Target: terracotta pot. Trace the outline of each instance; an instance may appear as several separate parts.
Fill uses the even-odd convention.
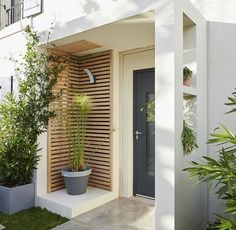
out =
[[[186,86],[190,87],[192,83],[192,78],[190,78],[188,79],[183,81],[183,85]]]

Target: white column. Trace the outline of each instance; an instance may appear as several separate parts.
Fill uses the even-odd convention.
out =
[[[156,9],[155,20],[155,88],[156,98],[155,102],[156,112],[155,155],[156,156],[155,163],[156,166],[155,175],[156,218],[156,230],[175,230],[175,223],[174,219],[175,213],[174,199],[175,191],[175,77],[175,29],[174,0],[166,0],[164,4]]]

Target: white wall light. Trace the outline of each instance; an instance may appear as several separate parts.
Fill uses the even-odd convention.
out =
[[[92,84],[96,83],[96,79],[95,78],[89,69],[84,69],[84,70],[87,74],[89,77],[90,83],[94,83]]]

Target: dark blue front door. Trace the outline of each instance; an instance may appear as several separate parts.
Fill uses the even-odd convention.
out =
[[[155,82],[155,72],[154,68],[148,69],[134,71],[134,195],[140,195],[150,197],[155,197],[155,111],[155,92],[154,88]]]

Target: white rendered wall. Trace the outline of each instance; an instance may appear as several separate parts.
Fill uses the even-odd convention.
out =
[[[208,106],[208,127],[209,133],[212,133],[217,126],[221,123],[232,129],[236,134],[235,114],[227,115],[224,114],[229,108],[223,104],[227,102],[227,98],[236,87],[236,45],[235,41],[236,35],[236,24],[225,23],[219,22],[209,22],[208,25]],[[219,213],[224,209],[223,202],[219,202],[213,191],[209,193],[209,216],[212,221],[213,217],[212,213]],[[212,145],[208,145],[208,150],[211,154],[211,156],[215,156],[214,151],[220,148],[216,148]]]
[[[236,10],[235,12],[236,6],[236,1],[234,0],[190,0],[196,7],[206,19],[206,20],[211,21],[223,22],[228,23],[236,23]]]
[[[236,33],[236,0],[191,0],[208,21],[208,46],[208,106],[208,135],[221,123],[223,123],[230,127],[236,132],[236,129],[234,115],[223,115],[227,110],[227,106],[224,105],[227,99],[227,98],[236,86],[236,47],[235,43]],[[214,221],[214,217],[213,213],[221,213],[224,208],[223,202],[218,200],[213,191],[209,191],[208,204],[209,219]],[[217,149],[210,145],[209,144],[207,152],[212,156],[217,156],[213,152]]]
[[[12,75],[14,77],[14,81],[13,88],[15,93],[17,94],[17,87],[20,75],[15,72],[15,69],[17,66],[15,62],[10,60],[10,59],[14,58],[14,60],[21,60],[21,56],[20,55],[24,53],[25,49],[25,39],[23,35],[24,34],[18,33],[20,34],[15,34],[9,37],[3,38],[5,39],[0,40],[0,84],[2,87],[2,89],[0,89],[0,101],[2,100],[5,94],[6,93],[10,91],[10,79]]]
[[[1,69],[1,70],[9,72],[14,73],[14,62],[10,62],[13,69],[9,70],[9,66],[4,67],[4,65],[8,65],[7,62],[2,62],[10,58],[14,57],[15,59],[19,59],[20,57],[19,55],[24,53],[25,49],[25,38],[23,34],[24,33],[18,33],[16,34],[12,34],[10,37],[0,38],[0,56],[1,60],[0,64],[2,64]],[[2,71],[0,73],[1,74]]]
[[[47,160],[47,133],[44,133],[40,135],[38,139],[39,144],[39,148],[41,149],[38,153],[40,156],[40,160],[38,164],[37,169],[35,172],[35,177],[34,177],[36,193],[36,197],[47,193],[47,165],[48,167]]]
[[[206,21],[188,1],[179,1],[182,3],[181,7],[176,7],[176,32],[177,36],[175,46],[175,107],[175,170],[176,174],[175,181],[175,229],[180,230],[197,230],[202,229],[205,227],[207,220],[207,189],[206,185],[200,185],[193,187],[194,182],[189,181],[188,173],[182,171],[183,168],[188,167],[191,160],[197,160],[201,158],[207,150],[206,140],[207,136],[207,65],[206,67],[207,48],[206,43],[207,39],[206,34]],[[190,66],[194,71],[194,81],[192,86],[196,88],[197,102],[196,110],[197,124],[197,139],[199,147],[197,150],[188,155],[184,155],[180,138],[182,130],[183,110],[183,85],[182,73],[184,64],[186,64],[186,60],[190,65]],[[183,11],[196,25],[196,38],[191,37],[186,31],[190,31],[192,29],[185,29],[185,43],[183,47],[183,30],[181,33],[179,28],[183,27]],[[193,57],[186,57],[184,53],[185,63],[183,63],[183,48],[187,48],[191,47],[191,42],[187,40],[196,40],[196,64]]]
[[[207,147],[205,141],[207,134],[207,107],[206,100],[207,96],[206,53],[206,24],[205,20],[188,1],[182,1],[166,2],[166,7],[160,11],[156,10],[156,26],[155,37],[156,41],[155,45],[156,91],[156,180],[156,230],[166,229],[187,230],[199,230],[205,226],[207,219],[207,191],[205,186],[192,187],[193,183],[189,179],[188,174],[181,171],[188,165],[188,159],[201,158],[203,152],[207,152]],[[191,18],[197,25],[197,72],[198,78],[197,83],[198,109],[198,131],[199,151],[192,155],[187,159],[184,157],[180,138],[183,126],[183,26],[183,12]]]
[[[175,44],[177,37],[175,33],[175,14],[174,1],[166,1],[166,7],[163,9],[156,9],[155,28],[155,97],[155,157],[155,200],[156,208],[155,212],[156,218],[156,230],[175,230],[175,137],[176,133],[175,124],[175,93]]]

